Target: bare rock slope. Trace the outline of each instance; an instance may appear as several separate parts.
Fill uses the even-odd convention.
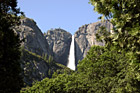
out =
[[[24,48],[30,51],[39,55],[41,55],[47,53],[49,55],[51,55],[51,51],[49,50],[49,46],[43,34],[39,28],[36,24],[37,23],[33,20],[28,18],[25,18],[21,19],[21,25],[17,26],[16,28],[16,32],[20,35],[20,39],[26,39],[24,40],[26,41],[22,42],[22,46],[24,46]]]
[[[50,50],[53,51],[53,56],[56,62],[57,62],[66,66],[68,61],[69,52],[72,36],[69,32],[68,32],[62,29],[55,29],[53,30],[48,30],[48,31],[45,37],[46,37],[46,39],[49,45]]]
[[[21,22],[21,24],[20,25],[15,27],[15,31],[19,36],[21,40],[23,39],[25,40],[21,43],[22,47],[21,65],[23,71],[22,72],[23,78],[24,76],[24,81],[26,84],[27,85],[32,85],[33,82],[42,80],[43,78],[48,77],[48,73],[49,69],[50,68],[48,63],[44,60],[43,59],[42,55],[48,53],[46,54],[50,55],[52,54],[51,51],[50,52],[48,44],[44,36],[41,31],[36,24],[37,23],[33,20],[28,18],[24,18],[20,20]]]
[[[100,26],[105,26],[109,32],[111,30],[112,26],[109,21],[101,22],[100,21],[98,22],[89,24],[85,25],[84,25],[77,30],[79,31],[76,31],[74,35],[75,39],[75,51],[76,65],[77,65],[79,60],[81,60],[86,56],[88,51],[92,45],[99,45],[104,46],[104,43],[100,42],[97,42],[96,37],[96,33]]]

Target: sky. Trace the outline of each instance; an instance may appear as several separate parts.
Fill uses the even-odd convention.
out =
[[[93,6],[89,4],[88,5],[89,0],[17,0],[18,2],[18,7],[25,13],[26,17],[31,18],[35,20],[38,26],[41,30],[43,33],[48,31],[49,30],[53,28],[53,29],[57,28],[61,28],[71,33],[72,34],[74,34],[78,29],[80,27],[83,25],[88,24],[99,21],[98,18],[100,15],[97,13],[93,11]]]

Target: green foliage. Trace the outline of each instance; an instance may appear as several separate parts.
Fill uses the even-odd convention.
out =
[[[50,55],[48,59],[48,62],[50,65],[53,64],[53,60],[54,61],[52,56]]]
[[[44,92],[49,93],[74,93],[72,92],[76,93],[74,92],[80,93],[84,93],[87,91],[85,90],[87,89],[83,88],[83,84],[81,80],[82,79],[78,79],[77,80],[78,76],[74,74],[70,75],[69,75],[66,73],[62,74],[59,74],[57,77],[53,78],[50,79],[46,78],[40,82],[37,83],[30,88],[29,88],[25,91],[21,91],[21,93],[23,92],[24,93],[44,93],[42,92],[46,93]]]
[[[90,3],[94,6],[94,10],[99,13],[106,17],[106,19],[110,21],[114,26],[113,30],[114,34],[112,37],[112,44],[113,44],[117,47],[119,51],[124,48],[128,50],[126,51],[133,51],[137,53],[138,55],[140,52],[140,34],[140,9],[140,1],[138,0],[90,0]]]
[[[53,56],[49,55],[46,54],[48,53],[46,53],[42,55],[42,57],[50,66],[55,63],[54,62]]]
[[[20,52],[19,47],[20,49],[20,43],[19,36],[16,35],[13,30],[12,27],[19,24],[19,19],[16,15],[21,13],[19,9],[15,7],[17,7],[17,0],[0,0],[0,92],[3,93],[14,93],[19,92],[19,91],[23,85],[22,76],[21,78],[21,74],[20,61],[19,63],[20,57]]]
[[[91,65],[90,65],[93,61],[96,62],[100,56],[104,51],[104,47],[100,46],[95,46],[97,47],[92,47],[88,53],[86,57],[87,58],[84,58],[80,63],[79,61],[78,68],[79,73],[80,71],[81,73],[82,71],[86,73],[90,70],[86,68],[91,68],[88,66],[93,66]]]
[[[107,31],[106,27],[102,26],[98,29],[98,30],[96,34],[96,37],[97,41],[100,41],[106,44],[104,45],[110,48],[112,45],[112,36],[111,32]],[[113,33],[113,35],[114,35],[114,34]]]
[[[43,78],[47,77],[49,78],[56,77],[56,76],[52,74],[55,72],[58,74],[61,74],[65,72],[70,73],[71,71],[70,69],[63,65],[55,62],[56,61],[52,60],[49,65],[48,61],[48,57],[45,61],[43,56],[42,58],[41,56],[31,52],[25,49],[22,49],[22,54],[21,58],[22,64],[23,67],[27,69],[23,69],[23,75],[26,79],[26,83],[23,85],[27,86],[31,86],[32,85],[31,83],[35,82],[39,79],[38,78],[42,77]],[[46,75],[44,72],[44,74],[40,74],[40,76],[32,74],[34,73],[38,73],[41,71],[37,71],[40,69],[36,68],[36,66],[34,64],[42,65],[42,63],[46,64],[47,68],[45,68],[49,70],[46,71]],[[23,87],[24,91],[26,88],[24,89]]]
[[[23,19],[27,17],[25,15],[21,15],[20,17],[19,15],[20,19]]]
[[[37,54],[27,50],[23,48],[22,49],[21,53],[22,53],[21,59],[23,60],[27,59],[25,60],[29,60],[33,61],[34,60],[38,62],[38,61],[45,60],[41,57],[43,56],[37,55]]]
[[[25,93],[28,92],[37,92],[58,93],[112,93],[140,93],[140,39],[140,5],[140,1],[138,0],[90,0],[90,4],[94,5],[94,10],[103,15],[104,16],[99,18],[104,20],[104,17],[113,24],[114,28],[112,29],[114,33],[107,32],[105,27],[101,27],[98,32],[97,35],[98,40],[105,42],[106,44],[104,47],[100,46],[92,46],[87,55],[83,60],[79,62],[78,66],[78,70],[75,72],[69,73],[59,74],[56,72],[54,73],[53,78],[44,80],[35,84],[34,86],[25,91]]]
[[[139,92],[138,87],[139,89],[139,80],[140,79],[136,78],[140,76],[139,70],[140,54],[140,41],[140,21],[138,21],[140,18],[139,13],[140,15],[140,9],[139,11],[140,5],[140,1],[138,0],[115,0],[90,0],[90,2],[93,6],[94,4],[94,10],[106,17],[107,20],[111,22],[114,26],[113,30],[113,34],[111,34],[107,35],[107,31],[106,33],[105,28],[101,31],[104,31],[102,35],[103,35],[102,37],[107,41],[106,44],[106,48],[110,50],[108,51],[112,51],[112,49],[116,49],[114,50],[121,54],[125,53],[125,55],[122,59],[126,56],[128,60],[121,61],[121,63],[125,63],[125,65],[123,64],[118,67],[119,68],[121,67],[126,69],[122,69],[118,74],[119,77],[115,77],[114,79],[118,81],[118,83],[113,90],[112,92],[122,93],[123,92],[135,92],[135,93]],[[97,34],[97,37],[99,37],[99,39],[103,39],[99,36],[100,34],[101,33]],[[119,62],[119,60],[115,60],[117,61],[118,64]],[[112,56],[114,53],[113,51],[113,53]],[[111,71],[113,70],[108,70]],[[105,32],[106,34],[104,34]],[[122,54],[121,56],[123,56]],[[117,68],[116,66],[115,68]],[[133,72],[133,76],[132,74]],[[114,84],[115,86],[115,83]]]
[[[140,92],[139,89],[140,83],[136,76],[134,75],[138,74],[139,77],[139,73],[138,69],[139,67],[134,64],[132,65],[132,61],[134,62],[138,62],[138,60],[136,60],[136,56],[135,56],[131,54],[127,54],[125,51],[117,52],[116,48],[112,48],[112,50],[105,49],[102,47],[96,46],[91,48],[86,58],[79,63],[78,68],[79,73],[85,73],[82,71],[85,71],[86,76],[84,76],[88,79],[87,83],[89,83],[90,87],[90,92],[101,93],[110,93],[108,92],[115,93],[125,93],[123,92],[130,93],[128,92],[133,93]],[[131,56],[132,58],[129,57]],[[132,59],[133,57],[133,61]]]
[[[46,52],[45,54],[42,55],[44,56],[42,56],[44,60],[48,61],[47,60],[48,56]]]
[[[92,93],[90,92],[97,93],[125,93],[123,92],[130,93],[135,93],[140,92],[139,87],[140,89],[140,83],[139,81],[140,77],[139,70],[139,66],[136,66],[136,65],[138,61],[136,57],[136,55],[132,55],[132,53],[127,53],[124,51],[121,52],[121,53],[116,50],[116,48],[112,48],[112,50],[109,50],[104,47],[99,46],[95,46],[91,48],[86,57],[78,65],[78,71],[76,72],[60,74],[54,73],[54,74],[53,78],[41,81],[42,82],[37,83],[32,87],[25,91],[25,93],[31,92],[35,93],[40,91],[50,93],[56,92],[57,93],[61,92],[62,93],[83,93],[87,92]],[[134,63],[136,64],[131,64]]]

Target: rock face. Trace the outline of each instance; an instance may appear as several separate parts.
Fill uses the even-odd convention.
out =
[[[41,56],[37,55],[36,54],[31,52],[27,50],[22,49],[24,50],[22,50],[21,63],[21,68],[23,69],[22,73],[24,81],[26,85],[31,86],[33,82],[40,81],[46,77],[48,77],[49,65],[46,61],[41,58]]]
[[[96,36],[95,35],[97,31],[100,26],[104,26],[107,27],[107,30],[110,31],[112,27],[112,25],[107,21],[104,22],[102,23],[103,22],[98,22],[86,25],[84,25],[81,27],[79,29],[75,34],[74,36],[75,38],[75,51],[76,65],[78,64],[78,61],[83,59],[86,55],[88,51],[92,45],[99,45],[103,46],[105,44],[101,42],[97,42],[96,40]]]
[[[21,61],[22,73],[23,79],[26,85],[24,86],[32,86],[33,83],[37,81],[40,81],[47,77],[50,78],[51,78],[53,73],[56,72],[60,74],[61,72],[61,74],[65,72],[66,70],[69,74],[71,71],[71,70],[65,66],[57,63],[55,61],[51,60],[47,60],[41,57],[41,56],[31,52],[25,49],[23,49],[22,52]],[[49,62],[50,61],[52,62]]]
[[[24,18],[20,20],[21,22],[21,24],[20,25],[15,27],[15,32],[19,35],[21,40],[24,39],[24,42],[21,43],[22,48],[23,48],[21,59],[21,67],[23,71],[22,74],[24,78],[24,82],[27,83],[25,84],[31,86],[33,82],[42,80],[43,78],[48,77],[49,65],[46,61],[42,59],[42,55],[47,53],[48,55],[52,55],[52,53],[49,49],[49,46],[44,36],[41,31],[38,27],[34,21],[34,20],[28,18]]]
[[[39,81],[46,77],[50,77],[50,73],[52,73],[58,69],[63,69],[63,67],[59,67],[56,63],[57,62],[64,65],[66,66],[68,61],[70,46],[72,38],[72,35],[64,30],[59,28],[60,29],[53,29],[48,31],[45,36],[42,33],[36,24],[33,20],[28,18],[23,18],[25,19],[21,19],[21,25],[15,27],[15,31],[19,36],[20,34],[20,40],[25,39],[25,41],[21,43],[24,49],[23,54],[21,58],[21,66],[23,70],[23,72],[24,80],[27,85],[31,85],[34,81]],[[97,42],[96,39],[96,35],[95,37],[96,32],[100,26],[106,26],[109,31],[112,27],[112,25],[108,22],[107,21],[103,23],[99,22],[86,25],[83,26],[79,28],[79,30],[75,33],[74,38],[75,36],[75,55],[76,65],[78,64],[78,60],[82,60],[86,55],[88,51],[92,45],[99,45],[103,46],[104,44],[105,43]],[[56,62],[53,62],[53,66],[52,67],[52,63],[45,59],[41,56],[45,54],[54,56],[53,57],[53,58]]]
[[[45,36],[49,45],[51,51],[53,51],[53,54],[55,61],[66,66],[68,61],[68,57],[70,48],[71,41],[72,39],[72,35],[68,32],[64,31],[66,30],[60,29],[55,29],[53,30],[49,30],[46,35],[47,36]]]
[[[23,18],[25,19],[21,19],[21,25],[17,26],[16,28],[16,32],[20,35],[20,39],[24,39],[23,38],[26,40],[22,43],[22,46],[24,46],[24,48],[30,51],[39,55],[45,54],[46,53],[50,55],[51,55],[51,50],[50,52],[48,44],[44,36],[41,31],[38,27],[34,21],[34,20],[27,18]]]

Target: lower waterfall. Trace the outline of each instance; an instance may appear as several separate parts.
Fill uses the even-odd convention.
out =
[[[68,67],[73,70],[75,70],[75,54],[74,41],[74,36],[72,36],[72,42],[71,40],[70,50],[69,54],[67,67]]]

